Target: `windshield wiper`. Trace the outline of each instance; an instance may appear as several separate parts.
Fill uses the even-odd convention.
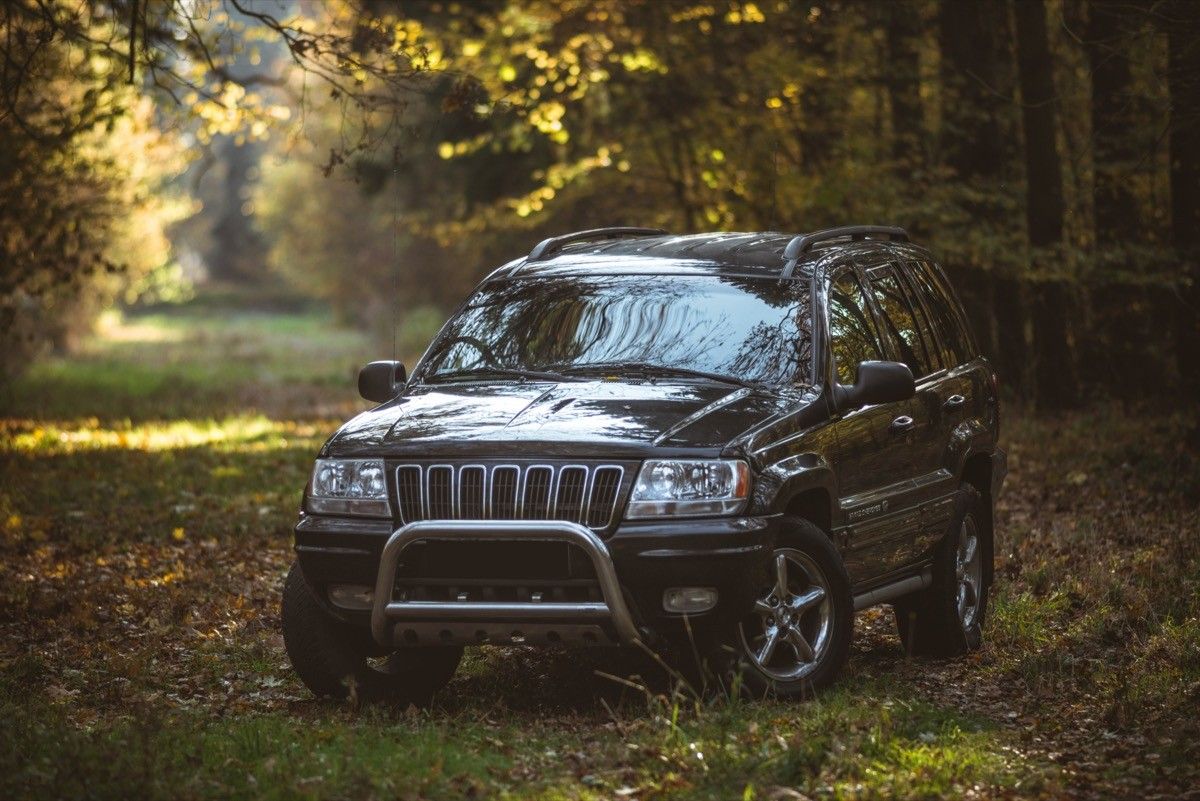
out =
[[[762,385],[733,376],[694,369],[634,361],[614,361],[612,362],[599,362],[568,365],[555,365],[554,369],[568,375],[580,372],[603,372],[627,374],[659,375],[702,378],[719,382],[733,384],[752,389],[759,389]]]
[[[475,368],[442,372],[437,372],[425,377],[424,382],[429,383],[444,379],[448,380],[478,378],[514,378],[553,381],[557,382],[575,380],[561,373],[516,368],[480,367]]]

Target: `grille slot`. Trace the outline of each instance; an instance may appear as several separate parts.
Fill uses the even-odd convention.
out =
[[[611,522],[623,472],[621,468],[605,466],[596,468],[593,480],[590,502],[587,509],[587,526],[594,528],[606,528]]]
[[[526,473],[525,488],[523,503],[523,519],[548,519],[551,486],[553,478],[553,468],[546,466],[536,466],[528,469]]]
[[[484,485],[485,471],[482,466],[465,466],[460,469],[459,476],[459,516],[465,519],[484,519]]]
[[[499,466],[492,469],[492,490],[491,505],[493,518],[505,520],[517,519],[518,499],[518,490],[520,471],[516,466]]]
[[[423,519],[422,509],[421,468],[414,465],[398,467],[397,474],[397,491],[400,511],[402,519],[405,523]]]
[[[403,523],[428,519],[567,520],[598,529],[607,528],[613,521],[625,470],[622,465],[482,464],[455,465],[441,464],[403,464],[395,467],[397,501]]]
[[[556,500],[556,518],[577,521],[581,519],[588,471],[586,467],[572,466],[561,468],[559,475],[558,490]]]
[[[454,517],[452,482],[454,475],[453,467],[446,465],[436,465],[430,467],[427,472],[427,480],[426,499],[429,519],[450,519]]]

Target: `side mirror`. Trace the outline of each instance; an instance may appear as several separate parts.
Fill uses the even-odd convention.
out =
[[[364,399],[378,403],[383,403],[390,400],[396,396],[398,386],[404,383],[407,377],[406,370],[403,364],[397,361],[373,361],[360,370],[358,378],[358,391]]]
[[[915,393],[915,383],[911,371],[907,365],[898,362],[880,361],[864,361],[858,365],[855,385],[847,386],[838,385],[836,389],[837,409],[841,411],[853,410],[864,406],[902,401],[913,397]]]

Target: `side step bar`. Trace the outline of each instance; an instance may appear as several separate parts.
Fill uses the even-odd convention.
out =
[[[569,521],[428,520],[412,522],[393,532],[384,546],[374,594],[371,621],[372,635],[378,643],[389,646],[404,644],[396,635],[396,628],[409,621],[417,628],[429,630],[431,623],[442,622],[457,624],[532,623],[543,629],[547,623],[560,622],[568,625],[611,621],[622,644],[634,644],[641,638],[624,599],[610,554],[604,543],[591,529]],[[395,578],[401,554],[407,546],[419,540],[468,540],[553,541],[568,542],[581,548],[591,559],[604,602],[455,602],[398,601],[393,598]]]
[[[854,596],[854,607],[856,612],[880,604],[889,602],[914,592],[927,588],[932,582],[931,570],[926,569],[921,574],[905,578],[893,583]]]

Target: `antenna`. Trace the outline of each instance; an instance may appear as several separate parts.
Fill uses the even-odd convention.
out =
[[[391,302],[392,316],[392,345],[391,358],[393,362],[397,360],[398,340],[398,326],[401,278],[401,272],[399,260],[398,235],[400,208],[400,187],[398,181],[399,145],[393,147],[393,167],[392,171],[393,193],[392,246],[392,267],[395,277],[395,293]]]

